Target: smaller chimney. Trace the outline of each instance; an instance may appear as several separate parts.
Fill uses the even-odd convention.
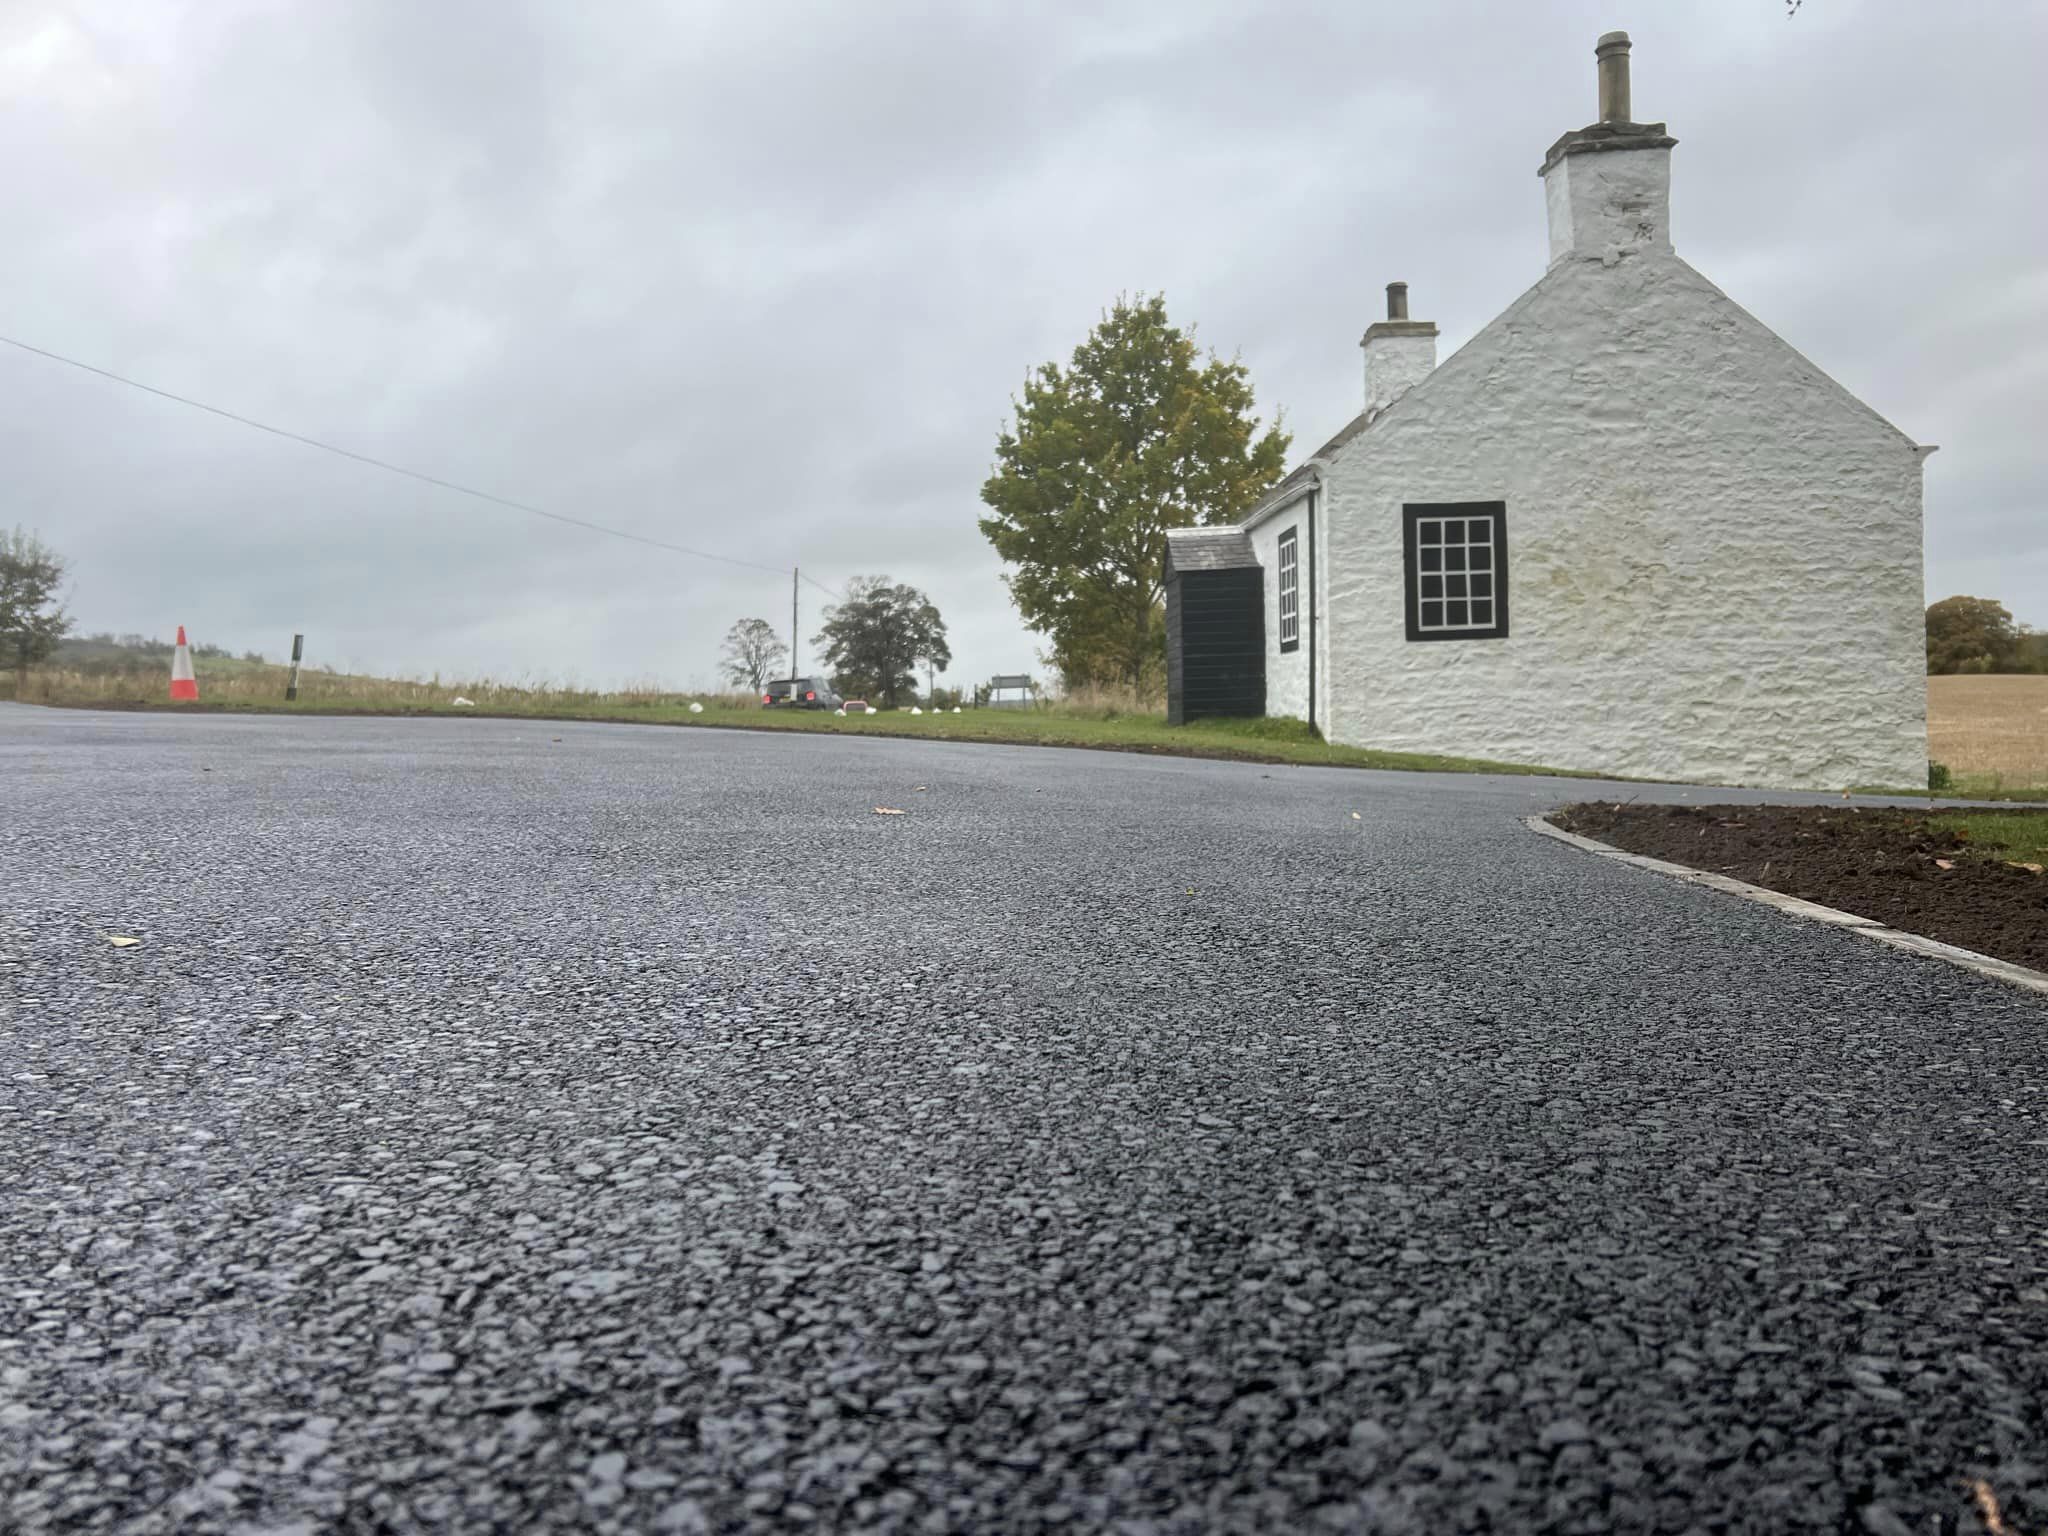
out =
[[[1603,123],[1626,123],[1631,121],[1629,58],[1631,43],[1626,31],[1616,31],[1602,35],[1596,44],[1599,96],[1599,121]]]
[[[1382,410],[1429,374],[1435,366],[1438,330],[1434,323],[1409,320],[1407,283],[1394,282],[1387,285],[1387,318],[1368,327],[1361,341],[1364,357],[1365,406],[1369,413]]]

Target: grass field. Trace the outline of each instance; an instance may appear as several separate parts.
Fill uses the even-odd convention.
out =
[[[465,680],[404,680],[304,670],[296,704],[284,703],[285,667],[222,655],[199,663],[203,709],[252,712],[469,714],[839,732],[1087,747],[1317,765],[1522,773],[1555,772],[1538,766],[1329,746],[1297,720],[1216,721],[1170,729],[1161,714],[1126,696],[1095,695],[1028,710],[981,710],[913,716],[904,711],[848,716],[762,711],[749,695],[683,694],[651,684],[605,692],[548,685]],[[1928,679],[1930,756],[1951,768],[1954,797],[2023,798],[2048,795],[2048,676],[1940,676]],[[48,667],[31,671],[23,702],[106,708],[167,707],[165,665]],[[0,700],[14,696],[14,676],[0,672]]]
[[[750,695],[684,694],[649,686],[609,692],[467,681],[396,680],[302,671],[298,701],[284,703],[285,668],[236,661],[199,669],[201,705],[168,706],[164,668],[95,673],[46,667],[32,672],[23,702],[92,708],[184,707],[233,712],[453,714],[787,730],[1083,747],[1300,764],[1470,772],[1536,773],[1554,770],[1480,760],[1329,746],[1300,721],[1269,719],[1206,722],[1169,728],[1163,715],[1102,694],[1063,705],[912,715],[905,710],[839,717],[824,712],[764,711]],[[0,699],[13,695],[11,674],[0,680]]]

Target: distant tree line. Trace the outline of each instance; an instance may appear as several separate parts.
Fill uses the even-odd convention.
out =
[[[1940,600],[1926,609],[1926,646],[1927,670],[1930,675],[2010,673],[2048,673],[2048,634],[2015,622],[2009,610],[1995,600],[1959,595]]]
[[[172,641],[132,632],[117,634],[103,631],[85,635],[70,636],[59,643],[54,653],[55,659],[61,662],[101,660],[105,659],[168,660],[176,649]],[[189,647],[195,659],[226,658],[235,654],[223,646],[196,642]],[[241,653],[241,660],[253,663],[264,663],[265,656],[257,649]]]

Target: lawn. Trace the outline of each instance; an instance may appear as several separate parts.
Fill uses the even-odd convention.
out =
[[[389,679],[313,670],[302,672],[299,700],[283,701],[286,670],[274,664],[220,656],[200,662],[201,709],[246,712],[480,715],[776,730],[797,730],[1092,748],[1295,764],[1436,771],[1554,774],[1560,771],[1536,765],[1331,746],[1298,720],[1210,721],[1170,728],[1160,713],[1132,709],[1045,707],[918,715],[895,711],[841,718],[822,713],[765,711],[748,696],[685,694],[651,685],[604,692],[536,683]],[[2048,795],[2048,676],[1930,677],[1929,734],[1936,760],[1950,767],[1955,797],[2027,799]],[[118,663],[48,667],[32,671],[24,701],[76,707],[164,708],[167,667],[155,662],[125,667]],[[0,672],[0,700],[13,696],[13,674]]]
[[[1950,831],[1963,842],[1972,855],[2019,863],[2048,864],[2048,812],[2029,813],[1943,813],[1930,818],[1930,825]]]
[[[73,707],[193,709],[222,712],[334,714],[420,714],[573,720],[926,738],[1104,749],[1293,764],[1464,772],[1551,773],[1540,767],[1425,754],[1376,751],[1326,745],[1304,722],[1278,719],[1202,722],[1176,729],[1152,712],[1072,711],[1055,706],[1024,709],[979,709],[915,715],[903,710],[840,717],[825,712],[765,710],[748,697],[679,694],[650,687],[607,692],[554,687],[382,679],[321,672],[302,672],[299,700],[283,701],[284,669],[236,663],[232,668],[200,669],[201,703],[170,706],[161,669],[96,674],[48,668],[32,674],[26,701]],[[0,683],[0,698],[9,697],[11,677]]]

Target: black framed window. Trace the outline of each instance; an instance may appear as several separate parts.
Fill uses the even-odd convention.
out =
[[[1290,529],[1279,537],[1277,558],[1278,598],[1277,604],[1279,647],[1282,652],[1295,651],[1299,645],[1299,563],[1297,530]]]
[[[1508,572],[1504,501],[1437,504],[1408,504],[1403,507],[1407,637],[1411,641],[1503,638],[1508,635]]]

